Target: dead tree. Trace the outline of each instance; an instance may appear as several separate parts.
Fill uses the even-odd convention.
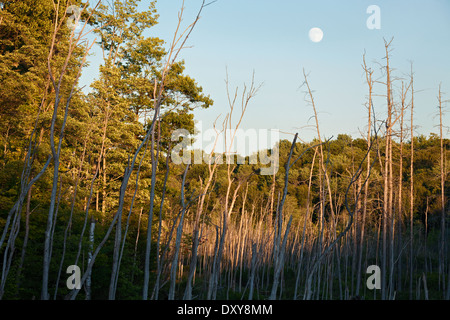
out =
[[[440,170],[441,200],[441,234],[439,248],[439,271],[440,279],[442,279],[442,287],[445,296],[445,288],[446,284],[445,279],[445,269],[446,249],[446,245],[445,241],[446,237],[446,223],[445,198],[445,181],[446,177],[445,170],[445,162],[443,136],[443,102],[442,98],[441,85],[439,85],[438,102],[439,113],[440,147]]]
[[[410,150],[410,203],[410,232],[409,247],[410,251],[409,253],[410,257],[409,262],[409,298],[412,299],[413,297],[413,260],[414,253],[413,242],[413,233],[414,203],[414,121],[413,123],[414,115],[414,78],[411,65],[411,73],[410,77],[411,89],[411,111],[410,137],[411,141]]]
[[[172,262],[170,274],[170,286],[168,298],[170,300],[174,300],[175,296],[176,273],[177,271],[178,261],[181,241],[183,228],[184,218],[186,212],[187,206],[184,197],[185,182],[187,173],[189,168],[189,164],[187,164],[183,176],[181,190],[181,215],[179,223],[177,228],[176,237],[175,250]]]
[[[275,301],[278,288],[281,271],[283,267],[284,263],[284,254],[286,245],[287,237],[289,233],[290,227],[292,220],[292,215],[290,216],[289,221],[286,228],[282,242],[281,241],[283,214],[283,208],[286,198],[288,189],[289,179],[289,170],[291,167],[291,163],[290,165],[292,155],[295,148],[298,133],[296,133],[293,139],[289,155],[287,161],[285,165],[285,183],[282,198],[280,203],[277,209],[277,214],[278,226],[276,226],[276,235],[274,265],[274,278],[271,293],[269,299]]]
[[[349,192],[352,186],[360,177],[363,171],[362,167],[375,142],[378,138],[378,134],[379,128],[374,131],[374,136],[368,149],[357,170],[351,178],[346,191],[345,196],[344,204],[349,216],[347,224],[343,231],[324,249],[320,253],[319,257],[315,261],[312,266],[306,280],[305,290],[304,295],[304,300],[310,300],[312,297],[312,280],[315,273],[320,263],[348,232],[351,228],[353,224],[354,219],[355,209],[351,210],[349,205],[348,198]],[[368,182],[372,168],[377,160],[376,156],[369,169],[367,176],[357,194],[356,193],[355,203],[357,203],[360,195],[362,191],[362,187]],[[325,142],[329,144],[329,141]]]
[[[363,246],[365,230],[365,226],[367,211],[368,193],[368,189],[369,183],[366,183],[364,187],[364,193],[362,213],[362,219],[359,242],[359,248],[360,246],[358,261],[355,296],[359,296],[361,277],[362,260]],[[372,100],[373,88],[374,80],[372,79],[373,71],[367,67],[365,60],[365,54],[363,57],[363,67],[366,77],[366,82],[368,86],[369,91],[368,96],[368,117],[367,142],[367,148],[370,149],[371,134],[372,128],[372,107],[373,109]],[[370,169],[371,157],[370,152],[367,154],[366,175],[367,180]]]

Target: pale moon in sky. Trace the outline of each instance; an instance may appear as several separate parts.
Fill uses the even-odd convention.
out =
[[[309,36],[310,40],[316,43],[321,41],[323,37],[323,31],[319,28],[315,28],[317,27],[310,29],[309,34]]]

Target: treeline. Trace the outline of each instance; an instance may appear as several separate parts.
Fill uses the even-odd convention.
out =
[[[154,1],[145,12],[137,11],[138,1],[114,1],[114,9],[101,1],[93,7],[81,2],[56,4],[49,0],[26,1],[0,1],[0,128],[2,137],[0,183],[0,299],[351,299],[450,299],[450,278],[448,216],[449,182],[447,161],[450,150],[450,140],[443,137],[445,100],[438,87],[440,130],[427,136],[414,134],[414,78],[394,80],[389,64],[390,43],[386,43],[386,64],[383,68],[387,103],[383,106],[372,105],[374,71],[363,62],[368,87],[366,133],[359,139],[342,134],[328,139],[321,136],[314,98],[306,74],[304,84],[315,116],[317,139],[309,143],[283,140],[266,154],[279,154],[279,168],[274,175],[262,175],[260,170],[268,165],[227,161],[231,156],[223,155],[224,163],[175,164],[170,155],[176,144],[171,135],[179,128],[194,132],[193,108],[208,108],[214,104],[193,79],[184,73],[183,62],[177,58],[200,16],[186,27],[182,26],[182,9],[174,38],[167,48],[161,39],[144,36],[158,21]],[[217,130],[237,129],[247,108],[259,88],[252,84],[234,92],[229,89],[229,112]],[[95,36],[104,60],[88,94],[82,91],[78,82],[93,43],[88,33]],[[366,285],[366,270],[371,264],[381,267],[380,290],[369,290]],[[68,288],[66,269],[73,264],[81,268],[81,288]],[[81,8],[78,30],[66,23],[71,17],[70,4]],[[238,122],[232,122],[232,113],[242,112]],[[393,89],[393,81],[401,82],[399,93]]]

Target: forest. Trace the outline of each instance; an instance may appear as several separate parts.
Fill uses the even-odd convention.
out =
[[[203,9],[210,4],[204,1],[195,20],[183,23],[183,7],[171,43],[144,34],[159,22],[155,1],[144,11],[138,10],[138,0],[88,2],[79,0],[0,0],[0,300],[363,300],[450,300],[450,183],[448,162],[450,151],[446,113],[446,98],[440,87],[434,88],[437,99],[424,106],[434,110],[439,126],[427,135],[415,133],[414,65],[401,76],[389,60],[395,41],[386,39],[379,65],[369,65],[361,55],[361,71],[365,76],[367,117],[360,122],[365,129],[358,138],[345,134],[324,138],[314,97],[314,85],[304,71],[302,88],[310,106],[317,138],[306,142],[295,132],[290,140],[282,139],[265,154],[279,156],[273,174],[260,174],[268,163],[255,162],[230,152],[205,154],[203,163],[177,163],[171,155],[180,140],[172,138],[178,129],[188,130],[194,140],[194,109],[215,108],[214,102],[197,81],[186,74],[182,53]],[[235,134],[259,90],[254,80],[235,90],[227,85],[228,113],[214,124],[218,135],[228,129]],[[88,57],[95,44],[101,48],[103,62],[88,94],[80,84],[80,77],[88,66]],[[375,288],[368,286],[372,266],[381,272]],[[79,280],[71,283],[72,270],[79,269]],[[383,104],[374,103],[382,96]]]

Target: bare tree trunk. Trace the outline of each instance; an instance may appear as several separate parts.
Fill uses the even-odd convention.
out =
[[[52,187],[50,202],[50,205],[45,233],[43,263],[43,273],[42,282],[41,299],[45,300],[49,300],[48,287],[48,280],[51,258],[53,238],[50,231],[54,228],[55,220],[55,206],[58,187],[58,183],[60,159],[61,147],[66,123],[68,115],[68,111],[71,99],[75,88],[75,83],[67,100],[64,114],[64,118],[62,126],[60,130],[58,145],[55,146],[54,132],[56,119],[57,117],[59,103],[61,98],[60,93],[60,89],[61,81],[55,89],[56,93],[53,118],[50,133],[50,138],[54,167]],[[79,72],[78,78],[81,71],[81,66]],[[86,56],[83,59],[83,65]]]
[[[102,215],[104,218],[106,214],[107,204],[107,194],[106,190],[107,180],[107,171],[106,160],[106,156],[107,155],[103,156],[102,175],[103,175],[102,194],[102,204],[101,209]]]
[[[147,151],[148,143],[146,145],[137,170],[136,177],[135,188],[133,196],[131,202],[126,224],[124,235],[122,241],[121,233],[121,229],[117,236],[115,244],[116,248],[114,254],[116,255],[113,261],[113,270],[111,275],[109,297],[110,300],[114,300],[117,289],[121,262],[128,232],[131,215],[133,211],[134,202],[136,197],[137,192],[139,183],[140,171],[142,163]],[[119,222],[117,226],[119,228]]]
[[[411,114],[410,137],[411,141],[410,150],[410,158],[411,156],[410,165],[410,237],[409,241],[410,243],[409,247],[410,249],[409,256],[410,254],[409,267],[409,299],[411,300],[413,297],[413,261],[414,254],[413,245],[413,229],[414,207],[414,127],[413,123],[414,113],[414,81],[412,69],[411,65]]]
[[[422,275],[423,285],[424,283],[424,288],[425,300],[429,300],[428,292],[428,288],[426,279],[426,275],[424,272]]]
[[[400,124],[400,139],[399,172],[398,195],[398,225],[399,229],[398,236],[398,247],[399,249],[397,261],[398,267],[398,290],[401,291],[401,282],[402,274],[401,270],[402,264],[402,232],[401,232],[403,217],[403,161],[403,151],[404,129],[404,113],[407,107],[406,102],[406,97],[407,93],[411,86],[411,82],[405,89],[403,82],[402,83],[401,107]]]
[[[204,188],[201,188],[201,192],[199,200],[199,205],[197,209],[194,224],[193,236],[192,253],[186,287],[184,295],[185,300],[192,300],[192,282],[195,275],[196,270],[197,266],[198,249],[199,241],[199,227],[200,217],[203,212],[203,208],[206,195],[209,189],[218,163],[217,164],[217,160],[212,167],[210,161],[208,164],[209,175]],[[215,145],[211,152],[210,157],[212,156],[214,151]],[[215,143],[217,143],[217,135],[216,137]]]
[[[140,233],[140,228],[142,215],[143,209],[142,207],[139,213],[139,215],[137,229],[136,241],[135,242],[133,260],[133,265],[131,278],[131,282],[135,281],[134,280],[134,272],[136,264],[137,252],[138,245]]]
[[[87,144],[89,137],[91,133],[91,126],[90,126],[87,134],[83,143],[83,149],[82,153],[79,167],[77,171],[74,190],[73,192],[72,199],[71,207],[69,217],[66,228],[64,234],[63,246],[60,264],[56,281],[54,295],[54,300],[56,300],[58,290],[59,282],[62,270],[65,257],[67,240],[69,233],[70,228],[71,230],[72,224],[73,214],[77,195],[80,178],[85,159]]]
[[[85,282],[95,262],[96,257],[108,239],[118,219],[122,216],[123,204],[123,200],[125,195],[126,187],[136,160],[137,155],[139,152],[142,145],[147,140],[145,140],[138,149],[131,163],[129,162],[125,170],[124,177],[120,188],[119,197],[119,206],[107,231],[104,237],[95,250],[92,256],[92,259],[88,265],[81,279],[80,285],[84,285]],[[79,289],[73,289],[70,293],[66,295],[65,299],[74,300],[79,293]],[[92,184],[91,186],[91,195],[92,193]],[[85,209],[88,210],[89,206]]]
[[[25,260],[26,250],[28,242],[29,236],[29,220],[31,212],[30,210],[31,194],[32,188],[28,189],[27,198],[25,217],[25,234],[23,242],[21,256],[19,266],[17,272],[17,289],[20,288],[21,281],[20,279],[24,261]]]
[[[291,160],[293,152],[294,151],[298,134],[295,134],[287,161],[285,165],[285,182],[282,199],[277,209],[278,216],[277,218],[279,222],[277,231],[276,254],[274,264],[274,277],[272,289],[269,299],[275,301],[278,288],[280,274],[284,264],[284,255],[286,243],[287,238],[292,220],[292,214],[289,220],[284,236],[283,242],[281,245],[281,239],[280,239],[282,230],[281,229],[283,218],[283,209],[284,203],[286,199],[288,189],[289,179],[289,170],[291,166]]]
[[[157,160],[154,153],[155,142],[154,131],[153,129],[151,140],[151,145],[150,149],[151,153],[151,164],[152,162],[151,171],[151,180],[150,203],[150,208],[148,216],[147,234],[147,238],[145,256],[145,263],[143,299],[146,300],[148,295],[149,276],[150,266],[151,239],[153,219],[153,213],[155,193],[156,177]],[[180,222],[181,226],[183,224]]]
[[[75,91],[75,87],[81,74],[82,67],[85,62],[90,49],[94,43],[94,40],[90,47],[86,47],[78,72],[66,101],[63,121],[60,129],[57,147],[55,144],[55,126],[59,108],[60,101],[62,100],[61,91],[62,82],[67,70],[70,60],[75,49],[78,45],[83,37],[83,31],[90,17],[86,21],[79,35],[75,37],[75,30],[72,31],[69,41],[69,50],[59,74],[59,79],[56,80],[51,64],[55,48],[56,38],[61,25],[58,21],[60,5],[57,5],[55,18],[54,29],[48,59],[48,69],[55,93],[55,97],[53,114],[50,131],[50,143],[54,166],[52,191],[51,192],[50,204],[44,241],[43,264],[41,299],[45,300],[49,299],[48,286],[49,271],[50,267],[53,239],[51,230],[54,228],[55,205],[59,173],[59,169],[61,148],[71,100]]]
[[[250,286],[249,291],[248,300],[252,300],[253,298],[254,286],[256,269],[257,265],[257,258],[258,254],[257,249],[257,245],[258,244],[254,243],[252,245],[252,256],[250,269],[249,288]]]
[[[355,292],[356,296],[359,296],[361,277],[362,262],[363,246],[365,230],[365,225],[367,212],[368,190],[369,183],[367,182],[364,188],[364,193],[362,213],[362,220],[360,234],[360,241],[359,246],[360,248],[358,262],[356,282],[356,290]],[[369,90],[368,103],[368,120],[367,141],[367,145],[368,151],[370,148],[371,135],[372,119],[372,97],[373,83],[374,83],[372,79],[373,71],[367,68],[364,55],[363,60],[364,66],[363,66],[366,76],[366,81],[368,85]],[[369,179],[370,164],[371,162],[370,152],[368,152],[367,157],[366,175],[366,179]]]
[[[12,252],[8,258],[10,244],[13,248],[15,239],[15,230],[19,229],[17,224],[21,221],[18,218],[22,209],[23,202],[29,190],[33,185],[43,174],[47,169],[52,158],[51,154],[49,155],[47,160],[38,174],[34,178],[30,178],[31,176],[33,162],[37,153],[38,148],[42,140],[43,130],[41,132],[40,138],[38,143],[32,141],[37,137],[36,131],[41,112],[44,107],[47,96],[48,89],[50,86],[50,77],[48,77],[46,85],[36,118],[33,130],[32,129],[28,143],[28,148],[25,157],[20,182],[20,191],[19,196],[14,205],[8,213],[0,240],[0,248],[2,248],[9,230],[9,239],[3,255],[3,260],[0,284],[0,299],[2,299],[4,293],[4,289],[10,266],[9,262],[12,258]]]
[[[445,297],[445,289],[446,285],[445,276],[446,276],[445,269],[446,249],[445,238],[446,240],[445,211],[445,170],[444,155],[443,132],[443,111],[442,100],[441,85],[439,85],[439,89],[438,100],[439,104],[440,132],[440,171],[441,193],[441,235],[439,249],[439,269],[440,279],[442,279],[442,286]]]
[[[294,294],[294,300],[296,300],[298,295],[297,296],[299,281],[300,283],[300,276],[302,265],[304,252],[305,248],[306,234],[306,229],[310,214],[311,189],[312,183],[312,178],[314,167],[315,160],[317,153],[317,148],[315,148],[315,150],[312,162],[311,167],[308,186],[307,201],[306,206],[306,210],[303,227],[302,238],[300,257],[298,264],[295,289]]]
[[[162,221],[162,215],[163,209],[166,190],[167,182],[170,170],[169,163],[170,156],[169,158],[171,148],[169,142],[168,152],[166,158],[166,169],[162,192],[160,208],[159,213],[159,222],[158,231],[157,244],[157,248],[156,252],[157,252],[156,262],[157,266],[155,286],[152,295],[151,299],[158,299],[160,279],[164,257],[164,253],[165,252],[161,253],[161,247],[160,249],[161,243]]]
[[[95,223],[96,223],[95,219],[93,215],[91,215],[91,219],[89,235],[89,243],[88,260],[88,264],[91,262],[94,245],[94,239]],[[91,300],[92,296],[91,287],[92,280],[91,278],[92,274],[92,270],[90,270],[88,274],[88,276],[86,280],[86,300]]]
[[[389,220],[390,224],[389,229],[389,253],[390,255],[388,260],[389,262],[389,281],[387,290],[388,298],[391,300],[394,294],[394,290],[393,286],[394,282],[393,278],[394,276],[394,265],[395,267],[394,258],[394,253],[395,247],[394,243],[395,239],[395,217],[394,198],[393,194],[394,190],[393,179],[393,149],[392,130],[391,132],[389,147],[389,202],[388,206],[390,214]]]
[[[178,262],[182,233],[183,227],[184,217],[186,210],[186,206],[184,196],[184,188],[186,175],[189,167],[188,163],[184,172],[181,189],[181,201],[182,211],[179,224],[177,228],[176,240],[175,247],[175,251],[172,263],[170,275],[170,286],[168,298],[170,300],[174,300],[175,296],[175,291],[176,277]]]
[[[176,59],[183,48],[187,40],[199,19],[202,11],[205,6],[205,0],[203,0],[201,6],[193,23],[188,26],[185,31],[179,34],[179,30],[182,20],[184,8],[183,5],[178,16],[178,22],[174,37],[167,55],[166,63],[163,68],[160,85],[157,93],[156,86],[156,81],[155,83],[154,98],[155,102],[154,109],[154,117],[150,128],[146,136],[152,134],[152,141],[154,140],[154,129],[155,123],[159,116],[163,97],[163,93],[165,86],[166,77],[169,71],[174,64]],[[147,241],[145,255],[144,283],[142,296],[144,301],[148,299],[148,294],[150,274],[150,257],[151,235],[151,225],[153,218],[153,206],[155,182],[156,166],[157,162],[152,158],[152,171],[150,203],[149,220],[149,225],[147,231]],[[154,143],[152,142],[151,149],[152,155],[153,157]]]
[[[382,253],[381,280],[381,300],[386,300],[387,289],[386,284],[388,255],[387,255],[389,220],[390,222],[392,211],[391,203],[392,198],[391,196],[392,179],[391,169],[392,167],[391,151],[392,127],[393,123],[392,119],[393,107],[393,103],[391,93],[391,72],[389,62],[389,46],[392,41],[388,43],[385,40],[386,62],[386,75],[387,79],[386,83],[387,91],[387,103],[388,111],[386,123],[385,143],[384,184],[384,197],[383,201],[384,205],[383,212],[383,230]]]
[[[122,238],[122,211],[121,211],[116,224],[116,230],[115,237],[113,254],[112,263],[112,268],[110,284],[108,298],[110,300],[115,300],[115,295],[116,281],[119,270],[119,266],[120,246]]]

